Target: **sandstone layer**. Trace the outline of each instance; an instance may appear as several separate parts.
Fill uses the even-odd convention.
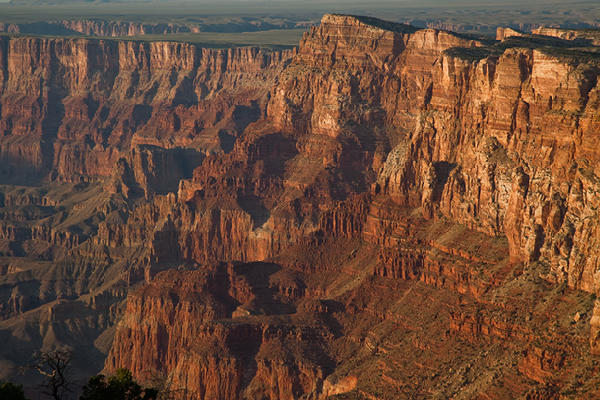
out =
[[[297,51],[268,53],[255,49],[207,50],[184,44],[21,38],[2,41],[1,156],[7,166],[32,165],[29,174],[51,178],[34,190],[7,186],[1,199],[7,222],[0,227],[0,250],[9,259],[0,268],[4,338],[26,330],[37,347],[80,338],[81,349],[92,340],[100,353],[108,352],[106,372],[125,366],[144,382],[161,375],[181,399],[412,398],[597,398],[600,307],[593,302],[598,290],[598,202],[599,60],[593,44],[539,35],[518,36],[503,30],[500,42],[434,29],[422,29],[365,17],[325,14],[320,25],[305,34]],[[31,333],[38,322],[51,333]]]
[[[148,243],[134,243],[140,247],[105,248],[102,237],[107,225],[116,229],[127,222],[130,213],[155,195],[177,191],[180,179],[192,176],[193,169],[209,154],[229,152],[246,125],[262,117],[275,76],[293,54],[293,50],[267,51],[256,48],[205,49],[189,44],[162,42],[145,43],[102,40],[4,37],[0,39],[0,282],[0,334],[10,350],[0,355],[4,364],[1,378],[10,378],[18,366],[27,363],[35,350],[67,345],[81,356],[74,361],[82,378],[98,372],[110,344],[114,324],[120,313],[120,304],[130,288],[143,280],[152,257]],[[32,383],[35,376],[27,376],[25,383]]]
[[[250,32],[277,29],[283,29],[306,28],[309,24],[306,22],[283,19],[272,21],[262,18],[253,18],[249,17],[241,18],[218,19],[213,16],[204,18],[195,18],[200,22],[190,23],[159,23],[94,19],[55,20],[26,23],[20,23],[0,22],[0,32],[51,35],[78,35],[108,37],[120,37],[133,36],[209,32]]]
[[[364,17],[328,15],[305,35],[291,64],[283,70],[272,90],[265,118],[249,126],[228,155],[209,155],[173,197],[166,219],[178,261],[223,276],[220,296],[210,289],[170,284],[174,281],[198,282],[193,272],[161,273],[130,299],[106,364],[107,371],[124,365],[142,379],[155,372],[168,376],[184,398],[322,398],[347,392],[363,398],[556,398],[560,396],[597,396],[593,375],[598,333],[596,317],[592,320],[592,348],[588,348],[588,325],[597,288],[596,221],[596,133],[599,129],[598,62],[565,45],[558,51],[546,45],[546,39],[526,36],[497,44],[440,30],[415,28]],[[157,287],[172,287],[174,302],[161,305]],[[237,268],[263,276],[249,285],[237,276]],[[195,334],[180,334],[172,325],[194,329]],[[200,291],[210,297],[191,301]]]
[[[88,180],[111,175],[114,164],[137,146],[152,145],[167,149],[186,148],[186,154],[228,151],[235,139],[247,124],[259,118],[264,108],[265,98],[277,70],[292,55],[292,51],[268,52],[254,48],[215,50],[204,49],[188,44],[165,42],[123,42],[80,39],[4,38],[0,42],[1,77],[0,92],[1,113],[0,118],[0,159],[4,165],[22,169],[25,165],[33,172],[51,175],[53,179],[68,181]]]

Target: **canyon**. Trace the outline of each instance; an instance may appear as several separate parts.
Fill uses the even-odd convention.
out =
[[[66,36],[111,37],[139,37],[149,35],[195,34],[205,32],[231,33],[236,32],[252,32],[287,29],[306,29],[319,21],[308,15],[303,20],[258,18],[246,17],[222,21],[205,18],[197,22],[147,22],[107,20],[98,18],[82,19],[71,19],[13,23],[0,21],[0,32],[15,34]],[[581,22],[577,24],[571,22],[567,24],[556,24],[552,27],[547,27],[542,24],[528,23],[513,23],[508,26],[512,29],[548,36],[566,35],[567,39],[572,40],[578,36],[594,33],[600,25],[600,22]],[[402,23],[426,28],[459,32],[470,32],[491,33],[498,27],[496,22],[473,24],[454,22],[442,19],[431,18],[423,19],[415,18],[406,18]]]
[[[5,377],[10,377],[32,351],[64,344],[73,350],[74,364],[82,375],[127,368],[143,383],[162,378],[180,399],[389,399],[406,398],[549,399],[598,397],[600,334],[598,209],[600,188],[598,142],[600,127],[600,54],[592,37],[548,28],[528,34],[508,29],[498,30],[497,40],[355,16],[328,14],[305,34],[297,49],[268,51],[256,48],[204,49],[192,44],[71,38],[0,37],[0,337],[7,345],[0,355]]]
[[[209,17],[197,22],[169,22],[163,23],[107,20],[95,18],[91,19],[73,19],[15,23],[7,22],[0,22],[0,32],[47,35],[76,35],[110,37],[119,37],[149,35],[157,35],[208,32],[249,32],[282,29],[306,28],[310,25],[305,22],[299,22],[290,20],[272,21],[249,17],[247,18],[239,18],[225,22],[213,22]]]

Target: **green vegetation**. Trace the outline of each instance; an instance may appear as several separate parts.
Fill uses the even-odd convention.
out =
[[[115,374],[108,377],[101,375],[97,375],[90,378],[87,384],[83,388],[83,392],[79,400],[147,400],[168,399],[169,395],[168,391],[151,388],[144,388],[134,380],[130,370],[119,368]],[[0,382],[0,400],[28,400],[25,396],[22,385],[17,385],[10,382]],[[66,391],[54,394],[48,394],[53,398],[57,400],[66,399]]]
[[[23,389],[21,385],[16,385],[12,383],[8,382],[0,382],[0,399],[5,400],[27,400],[24,394]]]
[[[485,35],[476,33],[464,32],[446,31],[449,33],[459,38],[467,40],[475,40],[487,45],[492,45],[496,42],[494,35]]]
[[[482,59],[486,58],[492,55],[492,49],[489,47],[479,47],[469,48],[457,47],[453,47],[446,50],[445,53],[447,55],[454,58],[458,58],[472,62],[478,61]]]
[[[151,388],[142,388],[138,383],[134,381],[130,370],[120,368],[116,371],[115,375],[107,377],[103,375],[98,375],[91,377],[89,381],[84,387],[80,400],[103,400],[107,399],[120,400],[152,400],[157,399],[159,394],[158,390]]]
[[[544,48],[539,49],[543,52],[548,55],[564,60],[568,63],[572,65],[588,64],[600,66],[600,52],[589,51],[580,49],[572,48],[567,49],[561,48],[544,47]]]

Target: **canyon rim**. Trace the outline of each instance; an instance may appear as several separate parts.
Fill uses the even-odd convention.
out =
[[[60,25],[86,32],[86,36],[41,36],[13,33],[0,38],[0,379],[26,379],[15,373],[35,351],[69,347],[79,377],[127,368],[137,381],[147,385],[157,376],[167,377],[176,399],[585,399],[600,398],[600,224],[600,31],[539,26],[529,32],[500,27],[495,38],[344,14],[325,14],[318,25],[308,28],[297,47],[214,47],[195,43],[120,38],[132,29],[137,36],[144,26],[68,21]]]

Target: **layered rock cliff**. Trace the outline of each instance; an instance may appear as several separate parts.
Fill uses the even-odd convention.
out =
[[[543,398],[597,396],[598,309],[592,297],[598,292],[596,132],[600,129],[597,49],[590,43],[502,31],[501,42],[356,16],[330,15],[304,35],[298,51],[268,52],[257,49],[206,50],[188,44],[76,39],[0,38],[0,178],[0,193],[0,336],[15,349],[5,358],[14,362],[30,349],[66,344],[75,349],[93,349],[96,360],[106,354],[105,370],[127,367],[143,382],[161,375],[183,399],[324,398],[341,395],[369,398]]]
[[[568,40],[573,40],[578,41],[583,44],[591,44],[595,46],[600,45],[600,34],[597,29],[568,29],[542,26],[532,30],[532,33],[537,35],[550,36]]]
[[[372,146],[373,164],[363,164],[358,169],[381,169],[372,190],[377,194],[384,194],[407,206],[421,206],[426,217],[442,216],[488,234],[507,236],[512,261],[538,261],[548,265],[555,280],[568,281],[570,286],[595,292],[593,275],[597,268],[592,253],[595,228],[585,221],[594,220],[592,185],[597,157],[593,145],[598,127],[598,65],[596,61],[573,62],[578,53],[531,49],[526,43],[517,42],[500,53],[481,58],[473,57],[487,51],[481,42],[466,39],[441,31],[428,30],[400,33],[365,24],[360,18],[324,17],[323,24],[305,37],[295,62],[286,69],[269,105],[268,114],[276,125],[284,130],[306,130],[326,137],[355,136]],[[387,155],[384,149],[379,155],[376,147],[396,144]],[[380,159],[387,156],[383,166]]]
[[[249,123],[261,117],[275,76],[293,54],[293,50],[272,52],[254,48],[212,50],[186,44],[162,42],[146,43],[103,40],[2,37],[0,41],[0,244],[0,335],[11,351],[1,354],[2,378],[21,379],[12,375],[37,350],[66,345],[75,352],[74,364],[81,377],[99,371],[111,341],[113,327],[128,290],[163,268],[152,263],[154,259],[175,259],[167,242],[170,224],[149,227],[151,241],[120,242],[131,212],[155,196],[177,191],[180,178],[189,178],[207,154],[230,152],[236,139]],[[30,374],[23,383],[34,385],[36,377]],[[148,209],[140,207],[139,215]]]
[[[595,199],[598,155],[594,144],[598,128],[598,58],[593,49],[583,51],[574,44],[531,36],[509,38],[499,43],[433,29],[420,29],[364,17],[325,15],[320,26],[306,33],[292,62],[276,77],[263,119],[248,126],[227,155],[208,155],[190,179],[181,181],[177,195],[155,199],[124,226],[103,227],[97,239],[116,248],[123,243],[151,243],[153,269],[176,261],[195,272],[160,273],[128,301],[128,310],[118,328],[106,368],[128,367],[141,379],[153,373],[166,374],[184,398],[321,398],[348,392],[367,398],[486,398],[596,396],[594,356],[598,346],[598,324],[592,295],[598,291]],[[250,285],[237,276],[236,268],[256,275]],[[593,312],[591,349],[588,322]],[[195,335],[181,335],[179,325]],[[211,274],[222,282],[211,286]]]
[[[97,19],[80,19],[45,21],[26,23],[20,23],[0,22],[0,32],[51,35],[77,35],[111,37],[119,37],[149,35],[160,35],[184,33],[215,32],[249,32],[279,29],[307,28],[312,22],[293,19],[289,20],[284,18],[272,19],[246,17],[242,18],[217,18],[213,16],[196,18],[198,22],[162,23],[145,23],[133,21],[121,21]]]
[[[71,181],[88,180],[111,175],[115,162],[140,145],[151,145],[170,149],[182,147],[202,153],[229,151],[233,142],[247,124],[259,118],[264,108],[265,98],[276,72],[291,55],[291,51],[267,52],[254,48],[215,50],[202,49],[188,44],[161,42],[149,43],[62,39],[14,38],[4,37],[1,44],[0,129],[3,133],[0,143],[0,156],[3,163],[21,168],[25,165],[42,174],[52,173],[53,179]],[[189,172],[196,164],[191,156]]]

